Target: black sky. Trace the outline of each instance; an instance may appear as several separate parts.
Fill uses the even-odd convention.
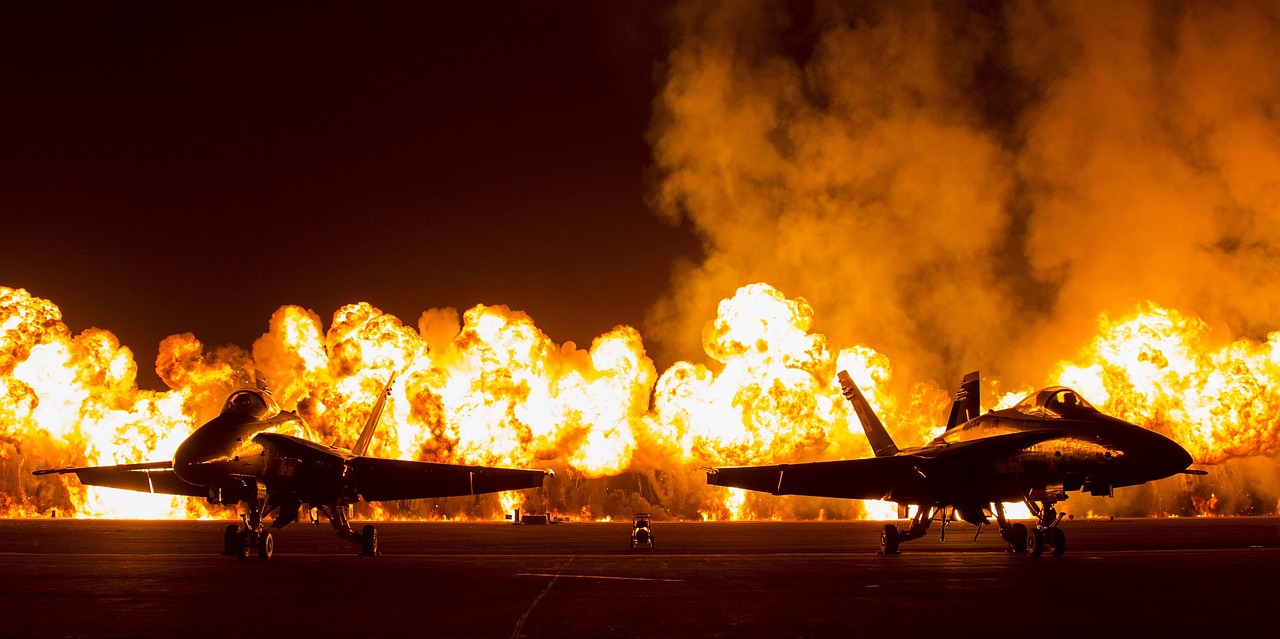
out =
[[[312,4],[264,7],[256,3],[88,3],[69,8],[34,2],[0,9],[0,70],[5,96],[0,107],[0,215],[4,221],[0,283],[56,302],[73,332],[92,326],[109,329],[136,353],[142,387],[160,388],[152,367],[158,342],[169,334],[191,332],[208,345],[252,345],[277,307],[292,303],[313,309],[327,322],[339,305],[364,300],[414,326],[422,310],[499,303],[527,312],[554,341],[586,343],[618,324],[642,325],[646,309],[667,289],[673,260],[699,252],[693,234],[660,221],[646,206],[651,151],[645,139],[660,66],[667,48],[663,6],[639,2]]]

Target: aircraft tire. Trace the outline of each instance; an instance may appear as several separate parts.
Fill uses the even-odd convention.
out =
[[[238,526],[234,525],[228,525],[224,531],[224,544],[223,555],[234,555],[238,552],[239,538],[239,533]]]
[[[252,530],[245,530],[238,536],[236,552],[235,555],[237,559],[243,560],[247,560],[254,550],[256,546],[257,536]]]
[[[1024,524],[1016,523],[1011,526],[1010,539],[1008,540],[1011,553],[1021,554],[1027,552],[1028,529]]]
[[[363,527],[361,535],[361,556],[376,556],[378,553],[377,529],[372,525],[367,525]]]
[[[1039,528],[1028,528],[1026,539],[1026,552],[1033,557],[1037,557],[1041,555],[1045,548],[1045,539],[1044,532]]]
[[[263,534],[258,540],[257,547],[259,559],[268,560],[272,557],[274,549],[274,542],[272,533],[268,531]]]
[[[898,554],[900,541],[899,532],[896,525],[892,524],[885,524],[882,529],[880,547],[880,554],[887,555],[893,555]]]
[[[1065,533],[1059,528],[1054,527],[1046,531],[1046,544],[1051,550],[1052,556],[1062,556],[1065,552],[1066,548]]]

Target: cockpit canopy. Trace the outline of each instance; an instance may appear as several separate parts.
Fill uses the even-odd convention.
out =
[[[280,410],[273,398],[264,391],[256,389],[243,389],[233,392],[227,399],[222,410],[223,413],[236,413],[259,419],[267,419],[275,416]]]
[[[1098,411],[1073,389],[1059,386],[1044,389],[1029,395],[1016,405],[1014,409],[1025,414],[1040,417],[1066,417],[1083,412],[1096,412]]]

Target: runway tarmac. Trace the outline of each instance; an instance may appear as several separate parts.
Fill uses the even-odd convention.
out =
[[[1280,520],[1273,518],[1077,520],[1062,523],[1069,543],[1066,556],[1033,558],[1006,554],[996,531],[988,529],[973,543],[974,526],[952,524],[941,542],[936,523],[927,538],[904,544],[901,556],[876,555],[880,522],[655,523],[655,550],[629,550],[629,522],[515,526],[505,523],[378,523],[382,557],[359,557],[325,525],[294,524],[276,533],[276,556],[268,562],[220,556],[223,521],[187,522],[0,520],[0,636],[11,637],[813,637],[905,636],[1170,637],[1273,636],[1280,585]]]

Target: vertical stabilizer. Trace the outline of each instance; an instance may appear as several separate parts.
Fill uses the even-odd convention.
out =
[[[384,408],[396,375],[393,372],[384,386],[372,410],[352,451],[356,456],[363,456],[371,443],[372,437]]]
[[[974,371],[964,376],[953,402],[951,412],[947,423],[946,430],[950,430],[979,416],[980,412],[980,377],[978,371]]]
[[[898,454],[898,448],[862,394],[846,371],[839,371],[838,376],[843,394],[852,406],[862,425],[872,449],[877,457],[892,456]]]

